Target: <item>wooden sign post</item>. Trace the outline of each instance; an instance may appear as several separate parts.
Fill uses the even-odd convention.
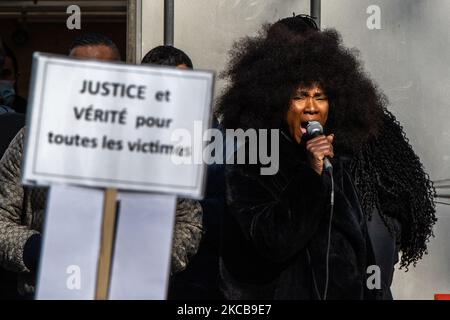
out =
[[[97,276],[96,294],[95,299],[98,300],[107,300],[108,298],[109,287],[111,271],[115,232],[117,209],[117,190],[112,188],[105,189],[103,216],[100,249],[100,253]]]

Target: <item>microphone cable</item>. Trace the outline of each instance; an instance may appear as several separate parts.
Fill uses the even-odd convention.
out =
[[[329,220],[328,237],[327,249],[326,258],[326,279],[324,293],[324,300],[328,299],[327,298],[328,287],[329,281],[329,254],[331,243],[331,236],[332,224],[334,209],[334,184],[333,171],[332,167],[331,167],[327,170],[330,175],[331,181],[331,185],[330,206],[330,216]]]
[[[332,167],[328,167],[326,171],[330,174],[331,182],[330,206],[330,213],[328,231],[327,245],[326,258],[326,265],[325,284],[323,296],[320,295],[318,288],[314,270],[311,262],[311,258],[310,253],[307,247],[307,255],[310,266],[311,266],[313,281],[316,293],[320,301],[321,300],[326,300],[327,298],[329,282],[329,260],[331,241],[331,237],[332,223],[334,211],[334,183],[333,172]]]

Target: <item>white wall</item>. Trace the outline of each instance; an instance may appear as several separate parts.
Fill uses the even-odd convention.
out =
[[[264,23],[276,21],[292,14],[309,13],[309,0],[191,0],[175,0],[175,22],[174,45],[187,53],[191,58],[195,68],[212,70],[216,71],[216,77],[223,70],[228,58],[227,53],[235,40],[248,35],[255,35]],[[143,0],[143,47],[142,45],[143,55],[155,46],[163,44],[163,0]],[[223,86],[223,82],[217,79],[216,86],[216,94]]]

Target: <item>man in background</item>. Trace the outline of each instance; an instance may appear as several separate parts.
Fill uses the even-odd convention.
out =
[[[205,199],[196,202],[201,211],[202,223],[203,231],[198,251],[195,255],[188,259],[189,263],[182,272],[172,273],[169,291],[169,299],[222,299],[223,297],[219,289],[219,235],[221,218],[226,209],[225,196],[225,187],[224,164],[213,164],[208,166],[207,173],[207,181]],[[191,60],[187,54],[181,50],[172,46],[158,46],[149,51],[142,60],[142,64],[148,64],[172,66],[181,69],[193,69],[193,65]],[[176,243],[181,239],[174,238],[173,250],[178,251],[183,251],[183,247],[182,243]],[[214,116],[212,126],[213,128],[220,129],[217,119]],[[173,259],[171,263],[179,263]],[[180,256],[178,253],[173,256]],[[175,269],[172,264],[172,271]]]
[[[11,108],[10,112],[14,111],[18,113],[24,114],[26,113],[27,103],[26,99],[25,99],[18,94],[18,81],[20,73],[19,70],[19,65],[15,53],[7,46],[3,43],[4,57],[3,69],[0,73],[0,103],[4,106]]]
[[[38,187],[24,187],[21,183],[21,166],[23,161],[24,139],[24,128],[22,128],[11,143],[0,161],[0,267],[3,275],[0,280],[0,298],[16,299],[33,298],[35,290],[35,282],[36,272],[39,261],[42,240],[41,235],[48,188]],[[188,257],[196,252],[201,233],[201,215],[192,201],[178,201],[176,212],[174,238],[178,246],[172,253],[172,261],[176,261],[174,271],[180,271],[186,266]],[[70,48],[70,57],[81,59],[94,59],[106,61],[116,61],[120,59],[120,53],[115,44],[108,38],[100,34],[86,34],[76,39]]]
[[[17,133],[25,124],[25,119],[24,115],[18,114],[14,112],[7,106],[3,106],[3,99],[2,95],[6,92],[11,92],[10,87],[8,81],[4,81],[4,76],[10,73],[8,72],[9,64],[10,65],[7,52],[0,38],[0,109],[7,112],[0,113],[0,159],[11,141]],[[6,89],[5,91],[2,89]]]
[[[26,298],[32,298],[35,290],[35,277],[40,255],[42,227],[48,189],[36,187],[31,188],[22,186],[21,181],[21,167],[23,158],[24,140],[24,134],[25,128],[22,128],[11,143],[0,161],[0,266],[4,280],[0,285],[1,298],[17,299]],[[120,54],[115,44],[107,38],[98,34],[89,34],[76,39],[71,47],[69,56],[75,58],[90,58],[102,60],[120,60]]]
[[[163,46],[158,46],[150,50],[144,57],[141,62],[143,64],[151,64],[158,65],[171,66],[176,67],[182,69],[193,69],[193,65],[191,60],[187,54],[181,50],[172,46],[166,45],[161,45]]]

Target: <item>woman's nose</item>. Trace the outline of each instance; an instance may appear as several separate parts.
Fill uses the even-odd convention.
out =
[[[308,112],[313,113],[317,111],[317,107],[316,103],[312,97],[307,97],[305,103],[305,112]]]

